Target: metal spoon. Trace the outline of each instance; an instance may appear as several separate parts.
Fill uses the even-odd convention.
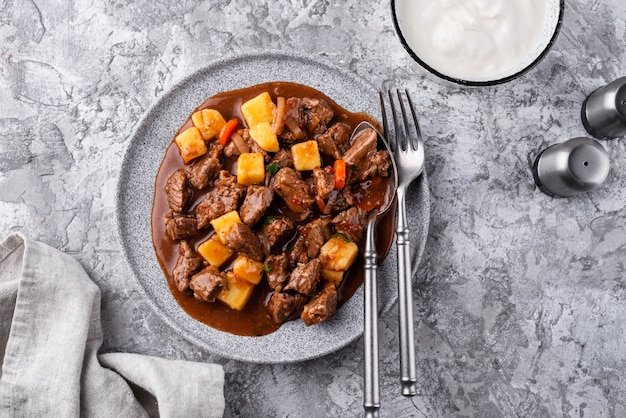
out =
[[[381,207],[370,212],[366,230],[366,237],[364,254],[365,262],[364,271],[365,275],[364,280],[364,405],[366,417],[379,417],[380,402],[378,344],[378,318],[377,295],[377,253],[375,239],[375,233],[377,221],[382,218],[390,208],[395,196],[398,182],[397,171],[393,155],[385,138],[369,122],[362,122],[355,128],[350,142],[365,129],[372,129],[377,134],[377,149],[385,150],[389,153],[390,163],[389,183],[385,201]]]

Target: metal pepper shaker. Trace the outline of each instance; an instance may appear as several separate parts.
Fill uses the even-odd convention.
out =
[[[578,137],[559,144],[552,145],[541,151],[535,160],[533,167],[533,177],[540,190],[549,195],[565,197],[592,190],[604,182],[609,172],[609,156],[603,146],[592,138]]]
[[[583,125],[589,134],[598,139],[611,139],[626,136],[626,77],[621,77],[591,93],[583,103],[581,111],[581,117]]]

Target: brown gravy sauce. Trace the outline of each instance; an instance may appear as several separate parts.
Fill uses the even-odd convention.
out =
[[[233,310],[220,302],[208,303],[196,300],[191,293],[183,293],[176,288],[171,274],[177,262],[179,244],[168,237],[165,230],[164,215],[169,209],[164,189],[168,177],[177,169],[186,167],[181,158],[176,144],[172,141],[166,152],[156,177],[153,206],[151,219],[153,244],[156,254],[173,296],[186,313],[197,320],[211,327],[237,335],[252,336],[266,335],[278,329],[280,325],[274,323],[266,309],[265,304],[272,290],[264,279],[257,285],[251,298],[242,311]],[[226,120],[235,117],[244,120],[240,110],[240,104],[267,90],[275,102],[277,96],[290,97],[305,97],[323,99],[329,103],[334,111],[334,117],[329,126],[340,121],[348,124],[354,129],[361,121],[366,120],[378,127],[378,122],[368,115],[361,113],[351,113],[339,106],[334,101],[315,89],[295,83],[283,82],[272,82],[218,94],[208,99],[196,109],[212,108],[220,111]],[[362,246],[360,246],[359,256],[345,276],[339,288],[339,307],[349,299],[362,283],[364,278]],[[377,229],[377,248],[380,263],[388,253],[392,244],[395,221],[395,210],[390,210],[388,215],[379,222]],[[387,181],[378,181],[362,192],[363,204],[366,211],[377,204],[387,188]],[[187,241],[195,248],[213,234],[213,229],[208,229],[205,233]],[[195,191],[193,207],[203,199],[206,194]],[[177,133],[181,132],[191,126],[190,117],[182,126]]]

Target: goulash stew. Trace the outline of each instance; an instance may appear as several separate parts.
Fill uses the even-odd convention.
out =
[[[369,212],[383,204],[387,198],[390,157],[386,151],[377,149],[376,131],[364,130],[351,139],[354,127],[363,120],[372,120],[364,114],[347,112],[318,90],[294,83],[274,82],[218,94],[205,101],[179,129],[167,151],[156,178],[152,225],[154,247],[174,297],[188,314],[207,325],[233,334],[255,336],[271,333],[286,321],[301,319],[308,326],[330,319],[341,304],[353,294],[363,281],[361,245]],[[388,252],[393,233],[393,220],[383,220],[379,227],[382,237],[378,250],[384,254]]]

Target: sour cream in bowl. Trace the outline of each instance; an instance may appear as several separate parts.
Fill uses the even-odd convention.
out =
[[[467,86],[485,86],[503,83],[516,78],[530,70],[545,56],[557,37],[563,17],[564,0],[391,0],[392,14],[396,31],[404,47],[417,62],[431,73],[445,80]]]

